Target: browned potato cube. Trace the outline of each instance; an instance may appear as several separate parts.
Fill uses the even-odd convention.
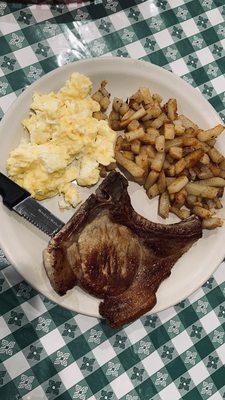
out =
[[[174,147],[170,147],[169,150],[169,154],[174,160],[178,160],[182,158],[183,152],[183,151],[181,147],[173,146]]]
[[[174,139],[175,135],[175,128],[173,124],[171,123],[165,123],[164,126],[164,133],[165,139]]]

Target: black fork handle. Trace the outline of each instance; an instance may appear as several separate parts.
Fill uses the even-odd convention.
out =
[[[10,209],[11,209],[26,198],[30,196],[30,193],[25,190],[18,185],[6,176],[4,174],[0,173],[0,195],[2,196],[4,205],[5,205]]]

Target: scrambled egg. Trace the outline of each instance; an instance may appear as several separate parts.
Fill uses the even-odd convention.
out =
[[[34,93],[30,116],[21,122],[30,135],[27,141],[22,139],[18,147],[11,152],[7,161],[7,170],[10,177],[21,186],[30,192],[33,197],[40,200],[59,194],[64,194],[64,200],[60,202],[60,207],[65,207],[69,204],[76,206],[80,201],[79,193],[71,182],[76,180],[77,184],[83,186],[89,186],[97,183],[99,179],[99,164],[106,166],[114,161],[114,147],[116,138],[115,133],[109,126],[107,121],[99,121],[93,117],[93,112],[101,110],[99,104],[90,97],[92,86],[90,79],[78,73],[73,73],[68,81],[57,93],[53,92],[46,94]]]

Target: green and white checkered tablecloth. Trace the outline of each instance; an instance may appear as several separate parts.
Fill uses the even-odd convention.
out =
[[[144,400],[197,400],[204,399],[219,400],[225,398],[225,269],[223,263],[200,290],[181,303],[156,315],[145,316],[118,332],[109,328],[103,321],[70,312],[54,304],[30,287],[7,261],[0,251],[0,400],[22,399],[31,400],[53,399]],[[154,63],[172,71],[200,90],[225,122],[225,21],[225,0],[105,0],[83,5],[27,6],[23,4],[0,2],[0,118],[25,87],[49,71],[59,66],[81,58],[110,55],[138,58]]]

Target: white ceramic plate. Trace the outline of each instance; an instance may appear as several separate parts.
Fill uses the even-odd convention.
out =
[[[5,164],[9,153],[19,142],[22,133],[21,120],[27,115],[34,91],[46,92],[59,89],[69,77],[74,70],[90,76],[95,90],[102,79],[108,80],[110,93],[114,96],[126,98],[141,86],[149,86],[153,91],[161,94],[165,100],[173,96],[178,100],[179,112],[184,114],[204,128],[208,128],[220,122],[219,118],[214,110],[198,91],[191,87],[187,83],[166,70],[151,64],[130,59],[114,58],[101,58],[81,61],[61,67],[49,73],[33,84],[16,100],[0,124],[0,170],[5,172]],[[37,290],[53,301],[73,311],[97,317],[99,316],[98,310],[99,300],[89,295],[78,288],[71,289],[64,297],[58,296],[51,287],[42,264],[42,251],[47,246],[48,238],[34,227],[15,214],[9,211],[0,202],[0,219],[1,223],[0,236],[0,245],[13,265],[22,276]],[[204,233],[204,237],[200,240],[176,263],[169,278],[162,283],[157,294],[158,302],[152,312],[157,312],[177,303],[188,296],[206,281],[222,260],[225,254],[224,244],[225,240],[225,225],[223,228]],[[151,220],[158,222],[164,222],[157,215],[157,200],[150,201],[147,197],[144,190],[135,183],[130,183],[129,190],[134,208],[141,214]],[[56,198],[43,202],[52,212],[65,221],[69,219],[73,211],[59,212]],[[81,189],[83,199],[87,198],[94,189]],[[218,139],[220,149],[225,151],[225,138]],[[175,217],[170,219],[167,223],[176,221]],[[224,217],[225,211],[219,213]]]

